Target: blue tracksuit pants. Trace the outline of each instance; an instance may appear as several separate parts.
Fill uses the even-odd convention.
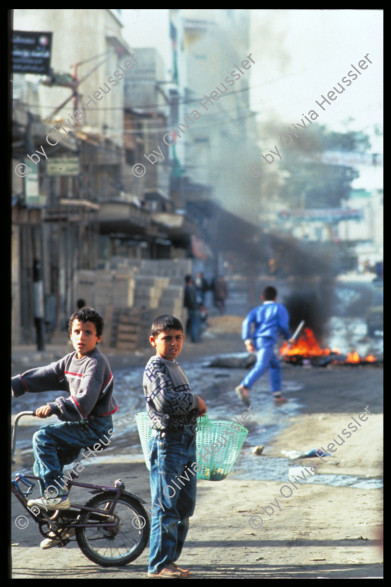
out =
[[[270,383],[272,392],[280,391],[282,386],[281,367],[280,361],[274,351],[274,340],[259,342],[256,354],[256,363],[243,380],[241,384],[250,390],[257,380],[269,369]]]

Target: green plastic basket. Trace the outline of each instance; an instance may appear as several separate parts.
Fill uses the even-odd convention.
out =
[[[196,439],[197,449],[197,462],[200,468],[197,474],[198,478],[216,481],[224,479],[228,475],[238,456],[248,432],[247,428],[238,423],[227,420],[210,420],[207,414],[198,419]]]
[[[238,456],[248,432],[246,428],[238,423],[227,420],[210,420],[207,414],[198,419],[196,435],[196,458],[199,469],[197,472],[197,478],[215,481],[224,479],[229,473]],[[150,469],[148,442],[153,430],[149,427],[149,418],[147,412],[141,412],[136,415],[136,421],[142,449],[147,468]]]

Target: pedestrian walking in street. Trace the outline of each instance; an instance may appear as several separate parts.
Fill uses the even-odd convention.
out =
[[[222,276],[218,276],[213,285],[214,303],[220,314],[224,314],[225,310],[225,301],[227,297],[228,293],[227,285],[225,281]]]
[[[184,301],[184,306],[187,310],[186,334],[190,336],[192,342],[196,343],[200,341],[201,329],[200,304],[198,302],[196,289],[191,275],[187,275],[185,278]]]
[[[155,319],[151,327],[150,343],[156,350],[156,354],[149,359],[144,371],[143,386],[147,410],[153,432],[149,442],[151,499],[152,509],[148,576],[152,578],[188,578],[190,572],[176,565],[182,551],[189,527],[189,518],[193,515],[196,501],[196,473],[199,467],[196,461],[196,419],[206,413],[206,405],[200,397],[192,393],[191,388],[184,370],[176,360],[182,349],[184,338],[183,326],[179,319],[170,315],[162,315]]]
[[[205,301],[206,292],[207,292],[209,287],[208,284],[207,280],[206,280],[201,272],[198,272],[194,280],[194,284],[196,289],[197,299],[197,301],[200,307],[204,307],[206,302]]]
[[[256,354],[256,363],[242,381],[240,385],[235,388],[236,393],[246,406],[250,405],[249,393],[256,381],[269,369],[271,390],[276,403],[285,401],[281,393],[282,385],[282,373],[280,361],[273,350],[280,333],[290,343],[289,314],[286,308],[281,304],[277,303],[277,290],[272,286],[267,286],[264,290],[261,297],[263,303],[249,312],[242,324],[242,338],[248,352]]]

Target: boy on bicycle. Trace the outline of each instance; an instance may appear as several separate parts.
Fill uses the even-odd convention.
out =
[[[41,479],[41,498],[29,500],[28,506],[36,506],[49,510],[65,509],[70,507],[67,484],[62,475],[63,466],[70,463],[76,459],[81,450],[97,443],[107,445],[109,438],[113,431],[112,415],[118,408],[113,395],[113,377],[107,358],[99,350],[96,345],[101,342],[104,324],[101,316],[91,307],[83,307],[71,316],[68,325],[68,330],[74,350],[58,361],[42,367],[35,368],[12,378],[11,386],[13,397],[19,397],[26,392],[33,393],[48,391],[65,391],[68,395],[60,397],[35,410],[36,416],[43,419],[53,415],[57,416],[61,423],[51,424],[39,429],[33,436],[34,474]]]
[[[176,360],[182,349],[184,338],[183,326],[179,319],[170,315],[162,315],[155,319],[151,327],[150,343],[156,350],[156,354],[149,359],[144,371],[143,385],[147,411],[150,419],[150,425],[153,430],[149,448],[150,456],[150,480],[152,504],[156,510],[152,517],[151,526],[148,577],[153,578],[188,578],[189,572],[177,566],[176,561],[180,556],[188,530],[190,517],[194,513],[196,494],[196,475],[190,466],[197,467],[196,458],[196,426],[197,418],[206,413],[206,405],[200,397],[192,393],[186,374]],[[178,486],[177,477],[181,477],[187,481]]]

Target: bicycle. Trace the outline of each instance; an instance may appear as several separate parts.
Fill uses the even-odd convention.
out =
[[[83,505],[72,503],[69,509],[44,511],[37,506],[28,506],[28,498],[32,493],[36,483],[42,481],[38,476],[17,474],[11,483],[11,491],[37,524],[42,535],[46,538],[58,540],[58,547],[64,546],[70,541],[73,534],[81,551],[89,560],[103,567],[126,565],[140,556],[148,542],[150,531],[150,522],[141,498],[125,489],[124,483],[120,480],[116,480],[113,487],[97,484],[83,483],[76,480],[78,473],[72,471],[66,483],[70,491],[73,485],[97,493]],[[24,416],[35,416],[34,410],[17,413],[15,418],[11,443],[11,459],[15,450],[17,426],[20,418]]]

